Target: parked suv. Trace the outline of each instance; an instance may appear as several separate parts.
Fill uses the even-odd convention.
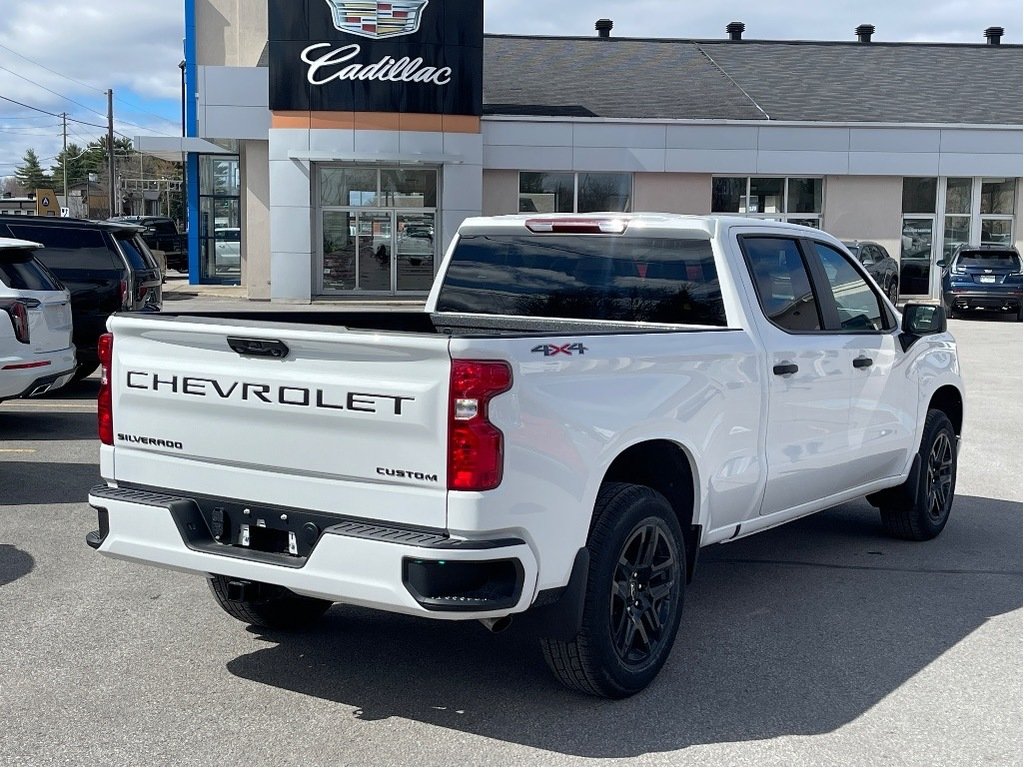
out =
[[[62,386],[72,379],[76,365],[75,349],[72,343],[72,318],[69,292],[52,273],[35,258],[40,244],[0,237],[0,400],[39,395]]]
[[[179,233],[174,220],[168,217],[154,216],[128,216],[114,218],[110,221],[137,225],[143,227],[142,237],[150,249],[159,250],[164,254],[167,268],[182,272],[188,272],[187,239],[185,234]]]
[[[37,253],[37,257],[70,290],[73,315],[73,339],[79,355],[75,379],[84,378],[98,367],[97,343],[100,335],[105,332],[107,319],[112,313],[123,310],[159,310],[162,305],[162,276],[159,268],[141,236],[142,228],[131,224],[40,217],[0,216],[0,237],[11,237],[42,244],[45,248]]]
[[[960,246],[948,262],[938,261],[939,266],[943,268],[942,279],[943,302],[949,317],[965,311],[978,309],[1005,312],[1014,312],[1018,321],[1022,321],[1022,264],[1020,255],[1014,247],[1001,245],[983,245],[979,246]]]
[[[844,241],[844,244],[850,252],[864,267],[894,305],[896,304],[899,296],[899,265],[888,253],[886,249],[878,243],[866,241]]]

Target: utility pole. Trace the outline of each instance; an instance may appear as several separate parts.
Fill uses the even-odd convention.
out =
[[[108,169],[109,177],[108,186],[109,216],[112,217],[116,215],[115,204],[116,195],[115,184],[114,131],[113,108],[113,92],[111,88],[107,91],[108,103]]]
[[[63,176],[64,207],[70,208],[68,196],[68,172],[67,165],[68,161],[67,142],[67,112],[62,113],[63,125],[63,161],[62,159]]]

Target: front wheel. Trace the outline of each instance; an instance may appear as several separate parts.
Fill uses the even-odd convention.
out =
[[[542,637],[541,644],[546,660],[558,680],[568,687],[589,694],[611,698],[625,698],[642,690],[656,677],[671,650],[681,617],[685,576],[685,549],[678,519],[665,497],[648,487],[621,483],[608,483],[602,486],[595,508],[595,519],[588,541],[590,564],[581,631],[569,642]]]
[[[881,507],[880,512],[883,525],[888,533],[898,538],[920,541],[932,539],[939,535],[947,523],[955,491],[957,462],[956,435],[952,424],[944,412],[932,409],[928,411],[919,453],[921,473],[915,498],[911,507]]]
[[[207,580],[212,593],[219,606],[232,617],[247,624],[274,629],[298,629],[312,624],[332,605],[331,601],[301,596],[279,586],[259,583],[247,583],[245,595],[234,595],[231,585],[235,580],[219,575],[215,575]]]

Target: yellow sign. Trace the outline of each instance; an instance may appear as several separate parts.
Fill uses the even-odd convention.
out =
[[[60,217],[61,213],[55,192],[51,189],[36,189],[35,193],[36,197],[36,215],[46,217]]]

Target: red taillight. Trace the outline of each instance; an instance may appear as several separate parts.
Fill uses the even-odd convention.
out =
[[[512,382],[512,370],[508,363],[496,361],[453,360],[451,369],[448,446],[448,490],[483,491],[495,488],[501,483],[503,468],[503,434],[489,421],[488,406],[492,398],[510,389]]]
[[[4,301],[0,303],[0,308],[4,309],[10,317],[16,339],[23,344],[28,344],[30,340],[30,333],[28,311],[26,306],[23,302],[16,300]]]
[[[106,445],[114,445],[111,380],[111,371],[113,352],[113,336],[107,333],[100,336],[98,342],[98,357],[101,364],[101,379],[98,396],[98,431],[101,442]]]

